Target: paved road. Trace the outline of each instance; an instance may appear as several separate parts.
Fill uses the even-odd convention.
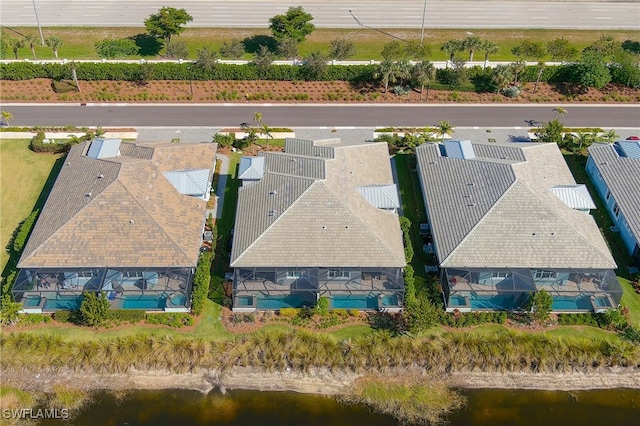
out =
[[[15,115],[11,125],[57,125],[129,127],[144,126],[201,126],[205,127],[236,126],[243,122],[251,122],[256,111],[263,113],[263,121],[274,127],[337,127],[414,126],[432,125],[441,120],[447,120],[458,127],[496,127],[531,126],[530,121],[548,121],[554,117],[553,105],[432,105],[428,106],[352,105],[271,105],[267,104],[237,105],[140,105],[118,106],[114,104],[102,106],[62,106],[58,105],[36,106],[16,105],[3,105],[3,109]],[[569,113],[562,119],[566,126],[595,126],[621,128],[626,127],[640,127],[640,105],[583,106],[575,105],[563,105]]]
[[[363,25],[378,28],[420,28],[425,0],[319,0],[246,0],[224,0],[220,1],[202,0],[171,0],[160,2],[149,0],[35,0],[41,26],[143,26],[143,20],[163,6],[185,8],[194,18],[191,27],[245,27],[268,28],[268,18],[285,11],[290,5],[301,5],[314,16],[314,24],[319,27],[340,28],[355,28],[359,25],[349,13],[350,9]],[[427,0],[425,28],[563,28],[586,29],[640,29],[640,4],[639,0],[577,2],[569,1],[543,1],[513,0],[509,1],[449,0]],[[9,26],[36,26],[33,0],[1,0],[2,25]]]

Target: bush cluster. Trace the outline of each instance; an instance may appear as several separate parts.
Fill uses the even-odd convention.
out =
[[[42,153],[62,153],[67,152],[70,148],[71,144],[69,142],[63,143],[43,143],[45,137],[45,133],[40,131],[31,139],[29,146],[32,151]]]
[[[222,81],[231,80],[254,80],[297,81],[306,80],[309,76],[301,66],[281,65],[272,65],[265,69],[259,68],[251,64],[236,65],[232,64],[217,64],[213,67],[208,68],[191,66],[186,63],[146,63],[142,64],[124,63],[73,63],[79,80],[94,81],[101,80],[124,81],[139,81],[142,73],[152,75],[154,80],[218,80]],[[37,78],[47,78],[55,80],[68,80],[72,78],[71,64],[55,64],[49,63],[43,64],[27,62],[0,63],[0,79],[7,80],[27,80]],[[329,81],[349,81],[354,83],[372,81],[376,65],[355,65],[351,66],[335,65],[329,65],[323,73],[323,79]]]
[[[190,314],[186,313],[155,313],[146,315],[146,323],[151,324],[164,325],[176,328],[180,328],[186,326],[190,326],[194,324],[194,319]],[[144,310],[143,312],[143,318],[144,316]]]
[[[454,313],[441,312],[440,317],[440,323],[446,326],[459,328],[484,324],[491,323],[504,324],[507,319],[507,312],[503,311],[497,312],[470,312],[462,313],[458,312]]]
[[[20,315],[19,319],[18,324],[22,326],[26,326],[35,325],[43,323],[47,324],[51,322],[51,316],[42,314],[23,314],[25,315]]]
[[[279,310],[279,316],[286,318],[293,318],[298,316],[301,310],[296,308],[283,308]]]
[[[129,309],[126,310],[122,309],[112,310],[107,311],[106,319],[107,321],[122,322],[134,323],[139,322],[145,319],[145,310]]]
[[[192,304],[192,311],[195,316],[201,314],[204,308],[204,304],[208,297],[211,278],[211,271],[210,273],[213,257],[212,252],[203,252],[198,261],[193,281]]]
[[[21,253],[27,241],[27,239],[34,225],[40,211],[36,209],[21,223],[17,231],[13,240],[12,248],[15,253]]]

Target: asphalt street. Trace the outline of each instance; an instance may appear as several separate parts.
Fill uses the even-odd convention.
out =
[[[597,1],[590,2],[513,0],[509,1],[447,0],[401,0],[387,1],[365,0],[299,0],[295,1],[235,0],[218,1],[198,0],[168,0],[161,3],[149,0],[2,0],[0,5],[3,26],[36,26],[36,12],[42,26],[143,26],[143,20],[163,6],[184,8],[195,18],[189,27],[267,28],[269,18],[284,11],[292,5],[302,5],[314,18],[314,24],[318,27],[341,28],[355,28],[361,25],[376,28],[421,28],[423,12],[426,3],[425,28],[515,28],[620,29],[640,29],[640,1],[630,0],[621,2]]]
[[[273,127],[364,127],[387,126],[420,126],[433,125],[442,120],[447,120],[455,126],[466,127],[530,127],[554,118],[554,105],[421,105],[317,105],[305,104],[285,105],[265,104],[191,105],[181,104],[159,105],[93,104],[84,105],[50,105],[6,104],[2,107],[14,115],[11,125],[102,126],[130,127],[143,126],[202,126],[206,127],[237,126],[243,122],[252,122],[255,112],[261,112],[265,123]],[[596,105],[592,106],[567,104],[563,106],[568,112],[562,119],[565,126],[594,126],[618,128],[640,128],[640,105]]]

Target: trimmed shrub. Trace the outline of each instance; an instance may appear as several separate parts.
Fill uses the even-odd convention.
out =
[[[464,313],[456,312],[454,313],[440,312],[440,323],[446,326],[459,328],[491,323],[504,324],[507,319],[507,312],[503,311],[497,312],[470,312]]]
[[[53,319],[58,322],[63,323],[78,323],[79,315],[79,311],[64,310],[60,310],[53,313]]]
[[[139,322],[145,319],[145,311],[133,309],[129,310],[121,309],[116,310],[110,310],[107,312],[106,319],[110,321],[123,322],[127,322],[132,323]]]
[[[329,312],[329,299],[326,297],[320,297],[318,300],[314,309],[317,314],[321,316],[326,316]]]
[[[279,316],[286,318],[292,318],[296,317],[300,314],[301,310],[296,308],[283,308],[279,310]]]
[[[18,230],[14,238],[12,248],[15,253],[20,253],[23,249],[34,225],[39,213],[39,210],[34,210],[20,225]]]
[[[192,303],[192,311],[194,315],[200,315],[204,308],[204,304],[208,297],[211,278],[211,273],[210,273],[212,261],[212,256],[211,252],[205,252],[200,255],[194,276],[193,284]]]
[[[18,324],[22,326],[26,326],[35,325],[43,323],[47,324],[51,322],[51,316],[42,314],[24,314],[19,316]]]
[[[164,325],[176,328],[180,328],[186,326],[190,326],[194,324],[194,319],[190,314],[186,313],[155,313],[151,314],[146,314],[146,323],[149,324]]]
[[[105,292],[101,292],[97,294],[94,292],[84,292],[84,297],[81,304],[80,311],[82,322],[83,323],[89,326],[98,326],[104,323],[107,317],[109,311],[110,305]]]

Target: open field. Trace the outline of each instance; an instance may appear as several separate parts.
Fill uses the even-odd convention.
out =
[[[511,48],[526,39],[545,43],[556,38],[564,37],[579,51],[596,41],[601,35],[610,35],[617,41],[640,40],[640,31],[543,30],[481,29],[473,31],[475,36],[495,42],[499,47],[499,51],[489,57],[494,61],[515,60],[515,56],[511,54]],[[301,57],[318,50],[328,53],[330,41],[342,37],[355,43],[356,53],[350,60],[380,60],[383,46],[393,40],[389,36],[365,29],[317,29],[300,45],[299,52]],[[62,39],[64,44],[60,49],[59,56],[70,60],[85,59],[100,59],[93,46],[96,42],[106,38],[119,38],[130,37],[144,32],[144,28],[76,28],[51,27],[43,29],[45,38],[56,36]],[[181,35],[174,37],[174,41],[183,41],[187,43],[191,59],[195,58],[195,52],[206,45],[217,51],[223,42],[227,42],[234,38],[245,41],[246,51],[244,58],[251,59],[252,55],[259,45],[273,43],[268,29],[187,28]],[[425,44],[431,47],[430,60],[439,61],[448,59],[446,54],[440,50],[441,45],[450,39],[463,39],[467,36],[464,29],[429,29],[425,34]],[[420,30],[392,29],[387,32],[401,39],[418,41],[420,37]],[[55,59],[52,50],[45,46],[35,46],[37,59]],[[37,29],[32,27],[20,27],[12,29],[23,34],[37,34]],[[29,46],[19,49],[19,59],[32,58]],[[2,37],[17,36],[3,28]],[[479,51],[475,56],[475,60],[484,60],[484,53]],[[13,59],[13,53],[9,51],[5,59]],[[141,57],[136,55],[123,59],[135,59]],[[147,59],[153,59],[154,55],[143,56]],[[463,51],[459,57],[467,59]]]
[[[0,268],[4,268],[9,258],[5,248],[18,224],[28,216],[34,208],[42,206],[62,164],[59,160],[62,155],[42,154],[37,154],[28,149],[29,139],[0,139],[0,146],[0,236],[3,251],[0,255]]]

